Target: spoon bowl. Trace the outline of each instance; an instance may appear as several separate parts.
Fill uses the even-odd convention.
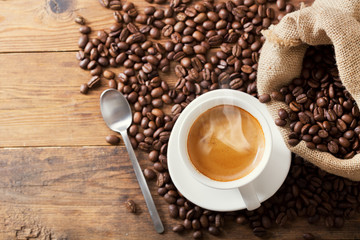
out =
[[[158,233],[162,233],[164,230],[164,228],[151,195],[144,176],[133,149],[131,143],[127,134],[127,128],[131,125],[132,121],[132,114],[130,106],[127,100],[121,93],[116,90],[112,89],[108,89],[101,94],[100,101],[101,112],[104,120],[110,129],[117,132],[121,134],[126,147],[129,154],[129,157],[132,163],[135,174],[139,183],[140,188],[142,192],[151,217],[154,224],[155,229]]]
[[[131,125],[132,119],[132,113],[128,102],[124,96],[119,92],[115,90],[110,89],[103,92],[100,98],[101,112],[104,120],[109,128],[114,131],[119,132],[125,131]]]

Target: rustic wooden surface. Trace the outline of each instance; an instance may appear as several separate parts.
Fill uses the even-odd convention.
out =
[[[89,74],[79,68],[74,56],[77,49],[78,26],[73,23],[74,17],[79,14],[84,16],[94,30],[107,28],[113,20],[111,11],[101,7],[96,0],[12,0],[0,2],[0,198],[0,239],[188,239],[190,234],[178,235],[171,231],[172,226],[179,221],[169,218],[167,211],[168,204],[156,194],[155,182],[148,182],[166,230],[162,235],[156,234],[153,227],[124,146],[107,146],[104,137],[110,132],[101,119],[98,101],[102,88],[96,90],[85,96],[78,93],[79,85],[88,80]],[[323,239],[360,239],[360,216],[355,219],[347,221],[343,229],[328,230],[321,226],[311,226],[301,219],[289,224],[285,227],[272,229],[271,234],[272,239],[301,239],[302,232],[310,232]],[[224,230],[221,239],[255,239],[250,228],[230,223]],[[123,203],[130,198],[138,204],[139,213],[135,215],[127,213]],[[151,166],[143,154],[137,153],[142,167]],[[140,10],[148,4],[142,0],[134,1]],[[170,73],[169,82],[173,83],[175,79]],[[216,239],[212,236],[205,235],[205,239]],[[293,0],[294,5],[298,5],[301,0]],[[307,4],[313,0],[306,0]]]

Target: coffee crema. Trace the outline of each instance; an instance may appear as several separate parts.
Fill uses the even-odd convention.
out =
[[[200,115],[195,121],[190,129],[187,140],[187,149],[190,160],[197,170],[204,175],[216,181],[231,181],[239,179],[249,174],[256,166],[263,156],[265,145],[265,137],[261,126],[255,117],[245,110],[233,105],[219,105],[208,110]]]

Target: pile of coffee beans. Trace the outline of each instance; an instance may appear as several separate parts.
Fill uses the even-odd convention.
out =
[[[255,235],[260,236],[265,236],[268,228],[275,225],[283,226],[298,217],[306,217],[310,224],[320,224],[324,225],[328,228],[334,227],[339,228],[343,226],[345,219],[348,219],[360,212],[360,184],[325,172],[311,164],[304,161],[300,156],[293,156],[290,172],[282,186],[275,195],[268,200],[264,202],[260,208],[251,212],[247,211],[243,212],[240,216],[245,216],[253,230]]]
[[[289,107],[289,113],[284,109],[279,109],[278,114],[280,118],[275,121],[278,126],[283,126],[289,123],[291,131],[289,138],[289,144],[293,146],[297,145],[301,140],[305,141],[308,148],[330,153],[337,157],[346,159],[351,158],[356,154],[360,152],[360,114],[358,106],[350,94],[343,86],[339,76],[335,61],[333,48],[330,46],[321,46],[319,47],[312,47],[308,49],[303,62],[303,68],[300,77],[292,80],[290,85],[282,87],[279,92],[272,93],[271,96],[285,102]]]
[[[255,235],[259,237],[265,237],[269,236],[268,230],[276,226],[286,226],[292,221],[299,217],[306,218],[309,224],[320,224],[324,225],[328,228],[338,228],[343,227],[346,219],[350,219],[360,212],[360,184],[325,172],[305,161],[300,156],[293,156],[290,172],[284,183],[274,196],[263,203],[261,207],[253,211],[242,211],[222,213],[210,211],[199,207],[193,204],[181,196],[176,190],[167,173],[165,172],[158,182],[169,181],[164,186],[159,188],[158,193],[163,196],[169,204],[169,213],[171,217],[184,221],[173,227],[173,231],[178,232],[194,229],[193,237],[202,236],[202,231],[207,231],[213,235],[220,235],[225,227],[228,221],[235,221],[240,224],[245,224],[252,228]],[[304,233],[304,239],[311,239],[312,233]]]
[[[133,111],[133,123],[128,131],[133,147],[148,152],[148,158],[154,166],[143,171],[148,180],[156,179],[159,193],[169,205],[169,215],[180,221],[173,229],[174,233],[192,230],[194,239],[201,238],[205,231],[215,236],[221,234],[230,218],[240,224],[249,224],[256,236],[267,236],[268,229],[275,225],[283,225],[299,216],[307,217],[310,224],[324,220],[327,227],[342,227],[345,218],[353,216],[355,210],[359,210],[359,185],[335,176],[327,174],[316,168],[303,162],[301,158],[294,156],[290,174],[281,189],[258,209],[254,211],[241,211],[225,213],[209,211],[193,204],[181,195],[172,182],[167,169],[167,145],[172,128],[179,115],[188,104],[199,95],[218,88],[229,88],[245,92],[257,97],[256,80],[257,64],[264,38],[260,35],[261,30],[269,27],[271,23],[276,23],[287,13],[295,8],[284,0],[235,0],[223,2],[216,2],[209,0],[193,3],[189,0],[170,0],[169,5],[157,8],[153,6],[146,7],[143,12],[139,12],[133,3],[114,0],[99,0],[101,5],[114,11],[114,22],[108,30],[97,31],[96,37],[90,39],[91,28],[86,25],[86,20],[79,16],[74,21],[80,25],[81,36],[78,43],[80,49],[76,56],[80,67],[89,71],[92,76],[88,82],[81,85],[80,92],[84,94],[102,84],[120,91],[128,99]],[[178,79],[173,89],[160,77],[170,73],[172,67]],[[109,144],[119,144],[119,138],[113,134],[105,138]],[[121,66],[126,69],[117,74],[107,68],[116,68]],[[291,114],[283,111],[281,120],[286,121]],[[164,4],[166,0],[146,0],[151,3]],[[269,101],[273,96],[261,96],[262,101]],[[171,112],[166,111],[166,106],[171,106]],[[313,235],[307,233],[308,240]]]

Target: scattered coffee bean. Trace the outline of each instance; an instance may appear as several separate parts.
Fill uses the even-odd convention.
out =
[[[201,239],[202,237],[202,231],[198,230],[199,231],[195,231],[193,234],[193,238],[196,239]]]
[[[134,201],[132,200],[127,200],[125,203],[126,209],[127,207],[128,212],[132,213],[136,213],[136,205]]]
[[[216,236],[217,236],[221,233],[220,232],[218,228],[214,226],[210,226],[208,229],[208,232],[213,235]]]
[[[89,89],[89,88],[87,84],[82,84],[80,87],[80,93],[85,94],[87,94]]]
[[[77,15],[79,16],[76,16],[74,21],[76,21],[74,22],[81,25],[85,25],[85,19],[81,16]]]
[[[121,139],[117,136],[115,135],[108,135],[105,139],[107,140],[105,141],[112,145],[115,145],[119,144],[120,140]]]
[[[184,225],[180,224],[176,225],[171,229],[175,232],[180,233],[184,231],[185,229]]]

